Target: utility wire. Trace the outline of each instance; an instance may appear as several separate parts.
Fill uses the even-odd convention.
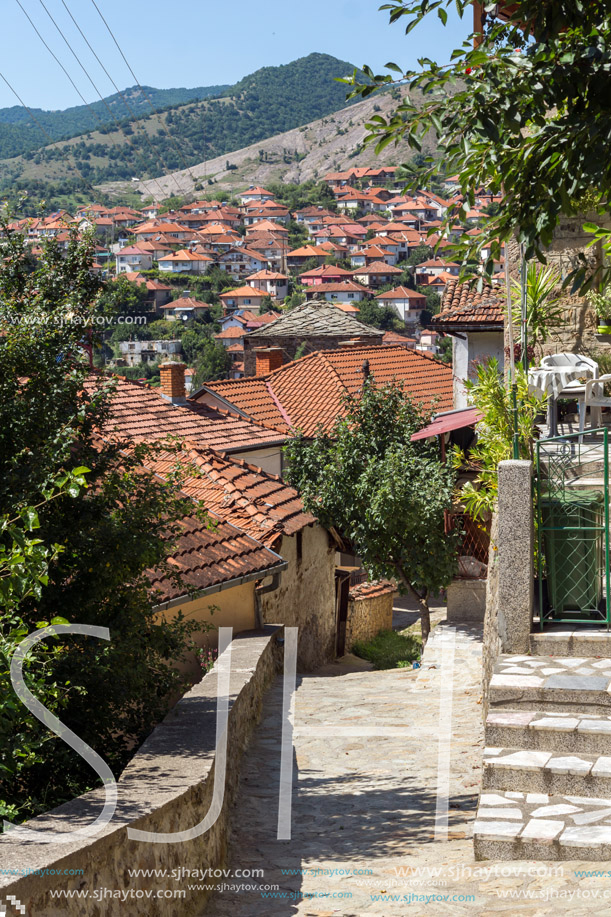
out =
[[[58,141],[53,139],[44,126],[27,105],[16,90],[2,72],[0,72],[0,77],[8,87],[42,132],[50,141],[50,145],[54,146]],[[97,193],[90,182],[83,174],[75,163],[68,165],[77,173],[88,190],[92,191],[95,197]]]
[[[108,111],[118,130],[123,137],[137,157],[139,149],[131,142],[114,115],[110,107],[66,37],[62,30],[57,23],[42,0],[38,0],[67,46]],[[88,105],[89,109],[101,125],[105,127],[105,123],[95,110]],[[142,152],[140,153],[141,159],[146,169],[146,161]],[[111,141],[116,148],[120,150],[120,145],[111,139]],[[161,187],[157,181],[158,190],[163,194]],[[166,168],[165,163],[161,162],[164,169]],[[156,155],[154,149],[152,154]]]
[[[145,88],[140,83],[126,57],[108,23],[99,8],[95,0],[90,0],[93,4],[125,63],[130,73],[136,84],[143,94],[154,113],[156,110]],[[192,181],[196,184],[196,180],[190,170],[185,161],[179,146],[165,126],[162,121],[162,128],[166,133],[173,144],[183,164],[184,170],[187,171]],[[61,1],[65,4],[64,0]]]
[[[124,93],[118,86],[94,49],[69,8],[64,0],[62,0],[63,5],[75,26],[91,52],[121,98],[128,111],[137,124],[140,116],[137,115],[129,103]],[[168,175],[171,174],[174,181],[180,194],[184,192],[180,186],[173,172],[165,162],[160,152],[156,150],[144,128],[141,128],[142,133],[149,147],[153,153],[160,161],[163,167],[163,171]],[[62,36],[66,41],[65,37],[62,32]],[[45,4],[40,0],[42,6]],[[162,191],[162,196],[166,194]],[[93,82],[87,73],[91,82]],[[103,98],[102,101],[106,102]],[[60,28],[56,25],[58,29]]]

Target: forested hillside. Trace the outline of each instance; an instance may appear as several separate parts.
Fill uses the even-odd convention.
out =
[[[40,109],[31,109],[37,124],[25,108],[19,105],[0,109],[0,158],[14,157],[47,145],[50,137],[54,140],[65,139],[96,129],[102,125],[129,120],[136,116],[146,116],[153,110],[159,110],[219,95],[231,87],[224,85],[208,87],[164,89],[135,86],[114,94],[101,101],[69,108],[62,111],[47,111]]]
[[[243,79],[219,98],[181,105],[129,122],[121,131],[109,126],[29,152],[16,158],[0,160],[0,190],[26,190],[41,194],[49,183],[75,188],[82,184],[81,174],[91,184],[116,180],[153,177],[237,150],[345,107],[346,87],[334,79],[353,71],[352,65],[328,55],[315,53],[286,65],[264,68]]]

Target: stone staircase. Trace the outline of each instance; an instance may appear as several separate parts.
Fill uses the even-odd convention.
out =
[[[531,655],[499,656],[490,685],[490,704],[486,722],[482,788],[474,831],[474,844],[476,859],[515,860],[606,860],[611,859],[611,635],[605,630],[568,630],[559,628],[531,636]]]

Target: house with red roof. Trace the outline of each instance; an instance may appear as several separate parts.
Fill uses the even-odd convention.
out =
[[[165,319],[170,321],[179,320],[186,320],[194,318],[199,314],[202,314],[211,308],[209,304],[191,297],[186,290],[181,297],[167,303],[162,307]]]
[[[401,270],[395,266],[387,264],[383,262],[377,261],[368,265],[356,268],[353,273],[354,280],[372,289],[376,289],[383,286],[396,282],[397,278],[402,274]]]
[[[127,272],[138,272],[144,270],[151,270],[153,262],[153,257],[150,251],[147,251],[137,245],[133,245],[122,249],[116,254],[116,273],[119,274]]]
[[[265,268],[247,276],[246,280],[248,284],[265,293],[276,301],[284,300],[288,293],[288,275]]]
[[[315,436],[319,426],[328,431],[345,409],[343,399],[346,394],[357,395],[362,388],[366,372],[382,385],[397,380],[404,382],[406,392],[417,402],[440,411],[452,409],[453,395],[452,369],[439,361],[400,344],[375,345],[363,344],[316,352],[255,377],[207,383],[191,395],[191,400],[214,407],[232,410],[257,422],[268,424],[288,433],[300,430],[307,436]]]
[[[401,285],[389,291],[381,293],[376,296],[377,301],[382,305],[389,305],[396,309],[401,319],[405,322],[415,325],[419,320],[420,312],[425,309],[427,301],[425,295],[419,292]]]
[[[204,274],[207,270],[215,261],[212,257],[186,249],[182,249],[163,256],[158,262],[160,271],[172,273]]]
[[[268,267],[267,263],[260,253],[244,246],[237,246],[231,248],[219,255],[217,260],[218,266],[236,280],[241,280],[250,274],[260,271]]]
[[[286,257],[288,269],[296,270],[308,261],[312,259],[316,260],[319,266],[323,264],[328,256],[328,252],[326,250],[314,245],[306,245],[288,252]]]
[[[247,284],[220,294],[220,298],[225,312],[246,308],[258,312],[262,301],[268,294],[252,285]]]
[[[342,304],[353,305],[354,308],[346,311],[352,311],[358,313],[358,307],[353,304],[372,297],[372,291],[351,279],[345,279],[338,282],[325,282],[307,288],[305,292],[307,302],[320,297],[337,304]]]
[[[261,202],[266,201],[274,201],[274,195],[267,190],[259,186],[250,186],[249,188],[238,195],[242,204],[249,204],[255,201]]]
[[[317,286],[324,283],[336,283],[348,279],[352,279],[352,272],[344,268],[335,265],[327,264],[323,264],[299,275],[300,282],[305,286]]]

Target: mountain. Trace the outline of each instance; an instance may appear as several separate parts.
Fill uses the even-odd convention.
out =
[[[314,53],[286,65],[263,68],[248,76],[216,98],[183,104],[127,122],[121,131],[110,125],[10,158],[0,159],[0,191],[30,190],[37,194],[75,189],[83,184],[81,176],[93,184],[121,179],[150,178],[227,154],[332,113],[346,105],[346,87],[335,80],[354,70],[354,66],[329,55]]]
[[[144,200],[151,197],[158,200],[180,193],[186,196],[203,190],[220,194],[244,189],[252,184],[265,186],[273,182],[300,183],[310,180],[319,181],[330,171],[339,171],[358,166],[397,165],[412,159],[413,153],[406,142],[389,145],[376,157],[373,145],[365,145],[366,124],[375,113],[385,117],[397,106],[399,89],[370,97],[307,124],[236,151],[156,179],[137,182],[104,184],[101,189],[106,195],[117,200],[134,191]],[[435,152],[437,140],[431,133],[423,142],[423,153]]]
[[[231,87],[224,85],[208,87],[163,89],[135,86],[109,96],[102,101],[72,107],[62,111],[46,111],[42,109],[31,109],[38,123],[34,122],[28,111],[23,106],[14,106],[0,109],[0,159],[16,156],[49,144],[48,134],[53,140],[66,139],[93,130],[103,125],[129,120],[136,116],[148,115],[151,111],[151,104],[155,111],[219,95]]]

